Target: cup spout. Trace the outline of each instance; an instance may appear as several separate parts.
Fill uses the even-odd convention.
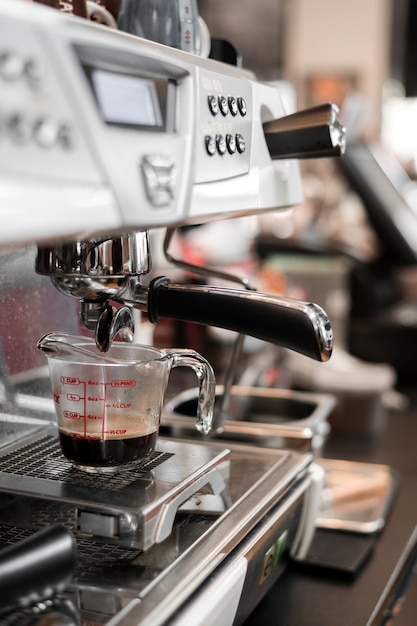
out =
[[[95,342],[83,337],[63,333],[53,332],[47,334],[40,338],[37,344],[38,348],[43,351],[48,358],[56,358],[68,361],[72,361],[78,358],[82,358],[83,362],[92,363],[100,363],[104,361],[117,364],[121,361],[103,355],[96,347]]]

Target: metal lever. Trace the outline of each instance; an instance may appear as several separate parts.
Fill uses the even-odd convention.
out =
[[[339,110],[336,105],[329,103],[302,111],[263,124],[266,142],[272,159],[297,158],[301,159],[308,158],[315,158],[339,156],[344,153],[346,145],[345,129],[338,119]]]

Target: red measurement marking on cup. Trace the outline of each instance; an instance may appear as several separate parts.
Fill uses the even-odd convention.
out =
[[[81,414],[76,412],[64,410],[63,413],[64,417],[67,419],[79,420],[82,417]]]
[[[106,430],[102,432],[107,435],[122,435],[127,433],[127,429],[109,429],[111,430]]]
[[[79,385],[81,382],[78,378],[61,376],[60,380],[62,384],[75,385]]]
[[[76,377],[60,376],[60,381],[63,385],[78,386],[82,386],[83,391],[81,394],[79,393],[70,392],[65,395],[67,401],[76,403],[83,402],[83,413],[77,411],[63,410],[63,418],[71,420],[78,420],[83,419],[84,425],[84,432],[83,436],[86,437],[86,397],[85,388],[86,390],[85,382]]]
[[[81,396],[80,396],[77,394],[68,393],[66,396],[67,400],[75,402],[77,402],[81,400]]]
[[[109,383],[113,387],[133,387],[137,384],[135,380],[114,380]]]
[[[88,430],[88,424],[102,420],[102,439],[106,435],[121,435],[126,434],[127,429],[115,429],[105,430],[105,409],[110,408],[117,410],[123,410],[131,408],[132,404],[129,402],[117,402],[109,403],[106,401],[107,395],[107,387],[110,386],[114,388],[131,388],[136,386],[136,380],[132,379],[125,379],[113,380],[107,383],[89,379],[85,380],[81,380],[77,377],[63,376],[60,378],[62,385],[81,386],[83,391],[81,393],[67,392],[66,399],[70,402],[79,403],[83,403],[83,412],[65,410],[63,414],[65,418],[73,420],[83,420],[84,425],[82,437],[96,439],[96,436],[90,436]],[[96,402],[98,406],[102,402],[103,412],[101,415],[100,410],[97,405],[97,410],[93,407]]]
[[[132,407],[132,403],[116,403],[112,402],[114,403],[107,403],[105,404],[105,408],[120,409],[128,409]]]

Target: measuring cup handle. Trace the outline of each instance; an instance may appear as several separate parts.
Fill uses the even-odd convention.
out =
[[[199,381],[199,395],[197,407],[197,420],[196,427],[198,431],[204,434],[208,434],[212,426],[215,398],[215,376],[211,365],[207,360],[194,350],[184,349],[176,349],[171,351],[167,350],[163,351],[172,359],[172,368],[182,366],[191,367],[196,374]]]

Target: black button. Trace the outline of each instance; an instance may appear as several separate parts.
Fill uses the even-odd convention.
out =
[[[227,148],[230,154],[234,154],[236,151],[236,141],[234,136],[230,134],[227,134],[226,137],[226,142]]]
[[[224,155],[226,152],[226,141],[224,136],[222,135],[216,135],[216,144],[219,154]]]
[[[70,149],[74,147],[75,143],[75,139],[73,130],[68,124],[64,123],[60,127],[58,133],[58,142],[62,147],[66,149]]]
[[[215,140],[212,136],[208,135],[205,137],[205,141],[206,149],[209,155],[212,156],[215,154],[216,150],[216,144]]]
[[[236,98],[234,96],[230,96],[228,99],[229,109],[232,115],[235,116],[238,114],[238,107]]]
[[[224,96],[219,96],[218,100],[219,108],[223,116],[225,116],[228,114],[229,108],[227,98]]]
[[[17,113],[12,115],[7,121],[7,125],[9,133],[13,140],[19,143],[26,143],[31,139],[32,135],[32,127],[28,120],[20,114]]]
[[[244,153],[246,149],[246,143],[244,137],[240,134],[236,134],[236,146],[239,153]]]
[[[45,70],[42,62],[38,59],[28,59],[25,64],[25,73],[30,83],[34,85],[38,85],[41,81],[44,76]]]
[[[210,110],[213,115],[217,115],[218,111],[219,111],[218,102],[217,98],[215,96],[211,95],[209,95],[208,98],[208,105]]]
[[[237,100],[239,110],[241,115],[244,116],[247,114],[247,105],[245,100],[243,97],[239,97]]]

